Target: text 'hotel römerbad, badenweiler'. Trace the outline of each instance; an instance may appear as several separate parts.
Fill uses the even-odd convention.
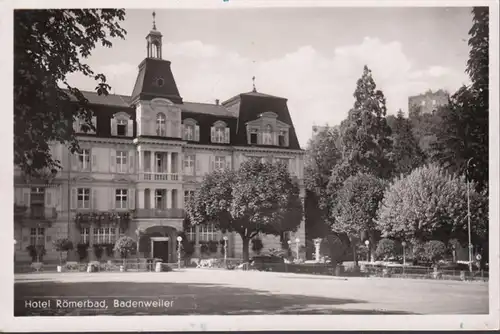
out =
[[[282,161],[286,163],[292,176],[298,180],[303,198],[303,163],[304,151],[300,148],[288,108],[286,99],[253,91],[240,94],[221,103],[217,100],[214,104],[185,102],[179,92],[171,70],[171,62],[162,58],[162,35],[154,26],[147,36],[147,57],[140,63],[138,76],[131,96],[116,95],[100,96],[93,92],[82,92],[92,106],[96,131],[78,134],[81,153],[71,154],[63,144],[54,144],[51,149],[54,157],[64,166],[50,182],[24,178],[19,169],[15,168],[15,205],[25,209],[14,213],[15,262],[30,262],[31,258],[26,250],[29,245],[44,245],[46,250],[44,261],[57,260],[59,255],[52,245],[53,240],[67,236],[75,244],[89,244],[87,260],[93,260],[93,244],[113,244],[120,236],[127,235],[135,239],[140,230],[139,256],[157,257],[169,262],[177,262],[176,237],[182,231],[195,245],[194,257],[200,257],[200,244],[223,239],[223,234],[210,226],[184,227],[184,204],[193,194],[204,175],[216,169],[237,169],[246,159],[257,158],[273,162]],[[242,242],[240,236],[228,232],[227,257],[242,257]],[[264,249],[280,248],[280,237],[262,235]],[[303,220],[298,230],[287,236],[292,238],[299,237],[301,245],[305,244],[305,229]],[[80,123],[74,122],[74,130],[80,132]]]

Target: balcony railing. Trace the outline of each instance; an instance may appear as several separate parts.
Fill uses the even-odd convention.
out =
[[[183,209],[175,208],[172,208],[168,209],[136,209],[135,212],[135,218],[184,218],[184,211]]]
[[[150,172],[139,172],[139,180],[142,181],[178,181],[179,179],[179,174],[177,173],[170,173]]]
[[[32,208],[28,207],[23,211],[19,211],[15,212],[15,214],[18,218],[36,220],[52,220],[57,218],[57,212],[56,208],[47,207],[37,208]]]

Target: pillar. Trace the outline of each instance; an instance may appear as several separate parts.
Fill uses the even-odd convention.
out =
[[[150,168],[150,172],[153,173],[154,173],[156,169],[155,166],[155,158],[156,152],[152,151],[150,151],[150,162],[151,160]]]
[[[167,167],[166,171],[169,176],[169,179],[171,179],[170,173],[171,175],[172,171],[172,154],[171,152],[167,152]]]
[[[223,247],[220,242],[222,239],[222,233],[219,229],[216,234],[217,248],[217,257],[219,257],[223,256]]]
[[[138,172],[141,173],[144,171],[144,151],[138,149]]]
[[[155,209],[155,201],[156,189],[150,188],[150,207],[151,209]]]
[[[137,192],[137,207],[140,209],[144,209],[145,207],[145,190],[143,189],[138,189]]]
[[[201,256],[201,247],[199,241],[199,225],[195,225],[195,239],[194,254],[196,258],[200,258]]]
[[[166,207],[167,209],[171,209],[172,207],[173,198],[172,194],[172,190],[171,189],[167,189],[165,190],[166,200]],[[170,152],[169,155],[170,157]]]

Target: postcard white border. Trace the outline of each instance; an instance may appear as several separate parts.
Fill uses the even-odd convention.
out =
[[[256,330],[338,330],[347,329],[368,330],[377,329],[381,330],[448,329],[464,330],[479,329],[494,329],[499,327],[498,313],[500,314],[498,277],[499,259],[499,186],[499,141],[498,46],[498,1],[492,1],[350,1],[288,1],[256,0],[252,1],[236,0],[209,0],[133,1],[129,0],[87,1],[71,2],[59,0],[43,1],[0,1],[0,39],[2,47],[0,54],[1,91],[4,120],[1,124],[0,138],[3,145],[3,162],[0,166],[1,189],[0,194],[0,211],[4,217],[0,236],[1,262],[0,279],[2,290],[0,301],[0,331],[45,331],[50,332],[73,331],[141,331]],[[75,7],[76,3],[80,7],[135,8],[183,8],[230,9],[264,7],[268,8],[301,7],[362,7],[463,6],[490,6],[490,191],[490,273],[489,294],[490,298],[489,315],[305,315],[214,316],[110,316],[88,317],[13,317],[13,233],[12,214],[13,192],[13,149],[12,145],[13,131],[11,120],[13,107],[12,94],[13,63],[12,12],[13,8],[44,8]]]

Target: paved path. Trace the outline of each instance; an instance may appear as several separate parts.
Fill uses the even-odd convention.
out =
[[[481,282],[466,282],[381,278],[347,278],[286,273],[229,271],[202,269],[184,269],[186,270],[163,273],[55,273],[21,274],[15,275],[15,300],[19,302],[33,296],[83,296],[133,298],[144,298],[151,296],[171,297],[177,300],[176,306],[168,310],[125,310],[119,314],[215,314],[385,314],[488,314],[488,284]],[[24,312],[17,307],[18,316]]]

